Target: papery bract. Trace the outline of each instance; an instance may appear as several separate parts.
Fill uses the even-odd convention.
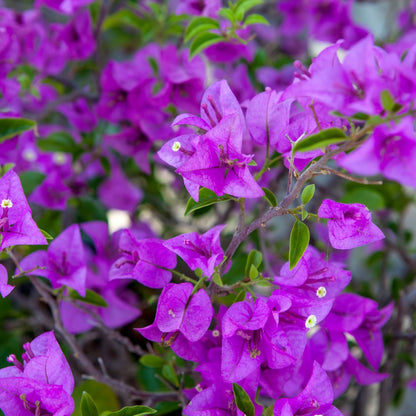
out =
[[[214,268],[220,264],[224,257],[224,253],[220,244],[220,233],[224,227],[224,225],[218,225],[200,236],[196,233],[183,234],[168,240],[164,242],[164,246],[179,255],[188,265],[193,270],[200,268],[202,271],[204,276],[211,277],[214,272]]]
[[[0,370],[0,407],[6,416],[29,416],[34,415],[70,416],[74,410],[74,403],[71,396],[74,386],[74,380],[68,364],[52,332],[47,332],[35,338],[31,343],[24,344],[23,364],[13,355],[8,356],[8,361],[15,365],[11,367],[7,367]]]
[[[349,249],[357,247],[383,239],[384,235],[380,229],[371,221],[371,212],[362,204],[346,204],[338,203],[331,200],[327,199],[322,202],[317,214],[321,218],[328,218],[329,239],[332,246],[337,249]]]
[[[22,270],[28,270],[35,269],[32,273],[39,276],[42,276],[50,280],[53,288],[59,288],[63,286],[68,286],[77,291],[81,296],[85,296],[86,290],[85,284],[87,269],[84,249],[78,224],[73,224],[66,229],[57,237],[52,241],[47,251],[37,251],[30,254],[22,260],[21,265]]]
[[[0,208],[1,212],[0,221],[0,234],[2,238],[0,250],[13,245],[42,245],[48,243],[32,218],[32,214],[23,191],[19,178],[15,172],[11,170],[0,179]]]
[[[162,288],[171,281],[172,274],[170,270],[176,266],[176,255],[166,248],[163,244],[161,240],[148,238],[144,239],[136,239],[131,231],[125,230],[122,234],[119,241],[119,247],[123,254],[112,266],[110,272],[110,280],[115,279],[134,279],[146,286],[153,288]]]

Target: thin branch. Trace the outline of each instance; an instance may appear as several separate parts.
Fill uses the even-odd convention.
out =
[[[371,181],[366,178],[356,178],[344,173],[338,171],[328,167],[326,166],[321,169],[321,173],[324,174],[330,173],[348,180],[354,182],[366,185],[381,185],[384,183],[381,181]]]

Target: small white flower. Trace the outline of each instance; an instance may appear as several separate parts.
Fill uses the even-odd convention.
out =
[[[179,149],[181,148],[181,143],[179,141],[175,141],[172,146],[172,150],[176,152],[180,150]]]
[[[326,296],[327,292],[325,287],[322,286],[317,289],[316,294],[319,298],[322,298]]]
[[[11,200],[9,199],[3,199],[1,203],[1,207],[4,208],[9,208],[13,207],[13,204]]]
[[[37,153],[32,149],[25,149],[22,154],[23,157],[26,161],[31,162],[37,160]]]
[[[306,319],[305,323],[305,327],[309,329],[310,329],[316,326],[317,320],[316,316],[312,314]]]
[[[63,165],[66,163],[67,159],[67,158],[65,154],[61,152],[55,152],[53,156],[53,160],[56,165]]]

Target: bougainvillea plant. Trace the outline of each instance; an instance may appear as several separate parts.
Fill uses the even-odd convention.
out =
[[[6,416],[128,416],[153,414],[199,416],[309,416],[362,415],[415,414],[414,403],[409,398],[415,387],[415,331],[416,75],[416,1],[385,3],[337,0],[231,0],[35,0],[0,0],[0,399],[0,411]],[[373,18],[386,12],[386,19]]]

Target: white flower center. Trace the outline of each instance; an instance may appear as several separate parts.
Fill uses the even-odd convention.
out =
[[[176,152],[180,150],[179,149],[181,148],[181,143],[179,141],[175,141],[172,146],[172,150]]]
[[[54,163],[58,165],[63,165],[66,163],[67,159],[66,155],[64,153],[60,152],[56,152],[55,154],[54,152],[53,159]]]
[[[305,323],[305,327],[309,329],[313,328],[316,324],[317,323],[317,319],[315,315],[311,314],[306,320]]]
[[[326,296],[327,292],[325,287],[322,286],[317,289],[316,294],[319,298],[322,298]]]
[[[1,207],[4,208],[11,208],[13,205],[12,201],[9,199],[3,199],[1,203]]]
[[[35,151],[31,149],[25,149],[22,155],[25,160],[29,162],[31,162],[37,160],[37,155]]]
[[[219,337],[220,333],[218,330],[214,330],[213,329],[212,334],[214,337]]]
[[[168,314],[174,318],[175,316],[176,318],[176,315],[171,308],[170,310],[169,308]]]

